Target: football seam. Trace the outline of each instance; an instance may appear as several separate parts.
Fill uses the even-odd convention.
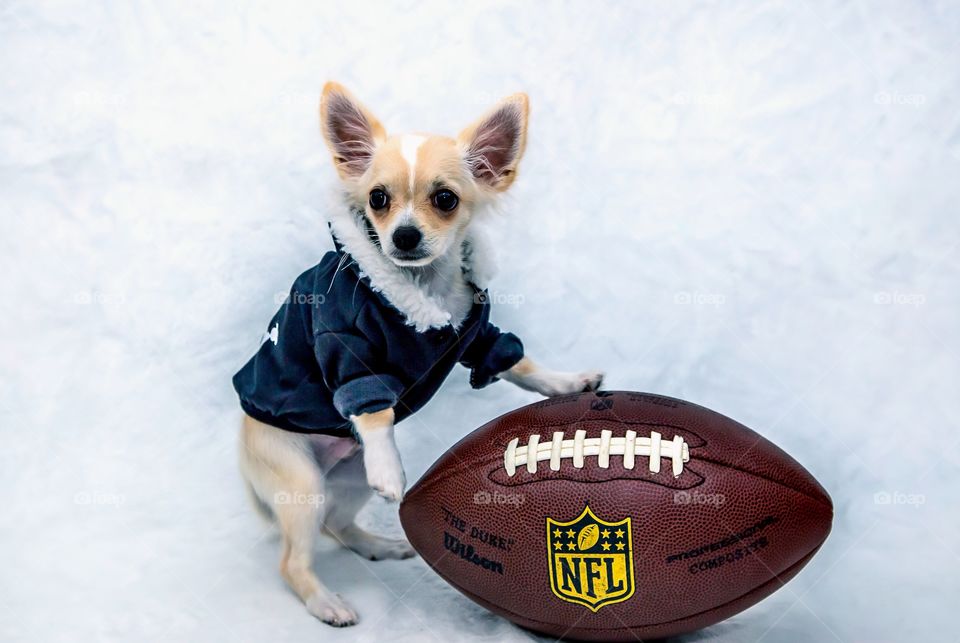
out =
[[[617,481],[648,483],[656,486],[675,491],[683,491],[701,486],[705,481],[705,477],[690,469],[689,473],[697,478],[696,482],[687,486],[675,487],[663,483],[655,479],[650,479],[635,477],[615,477],[598,480],[584,480],[573,477],[548,476],[545,474],[541,479],[533,479],[508,485],[500,483],[492,478],[493,474],[503,468],[491,470],[487,476],[487,480],[504,489],[512,489],[528,485],[556,481],[565,481],[580,484],[600,484]]]
[[[732,470],[773,483],[784,488],[795,492],[828,509],[833,513],[833,506],[827,493],[827,502],[802,490],[797,489],[786,483],[756,472],[708,458],[700,456],[696,459],[724,468]],[[421,486],[417,489],[411,489],[406,497],[425,491],[436,486],[451,477],[476,466],[477,462],[459,462],[454,468],[447,470],[444,474],[433,479],[429,484]],[[502,485],[489,477],[499,469],[495,468],[482,477],[502,488],[511,488],[539,482],[548,482],[559,478],[545,478],[541,480],[533,480],[515,485]],[[690,488],[702,485],[707,478],[702,474],[691,467],[690,472],[698,476],[701,480]],[[634,480],[641,482],[649,482],[653,484],[659,484],[651,480],[628,478],[614,478],[610,480]],[[571,481],[582,483],[597,483],[608,482],[609,480],[587,481],[570,478]],[[491,458],[480,464],[497,463],[500,459]],[[695,461],[691,452],[691,463],[686,464],[688,468]],[[665,485],[657,485],[667,488],[672,488]]]
[[[449,478],[473,467],[477,464],[476,461],[465,460],[457,457],[457,461],[453,467],[447,469],[443,474],[439,475],[427,485],[422,486],[416,491],[420,491],[429,488],[442,482]],[[695,445],[688,440],[687,442],[691,451],[691,459],[693,449],[707,446],[707,442],[698,434],[690,429],[665,423],[626,422],[626,424],[635,424],[667,427],[688,433],[696,437],[700,443]],[[480,463],[485,464],[493,462],[502,462],[503,458],[499,456],[495,458],[492,457]],[[543,429],[547,429],[555,427],[568,426],[567,424],[559,423],[554,423],[539,428]],[[495,482],[490,480],[500,486],[506,486]],[[701,484],[703,479],[701,475]]]
[[[710,463],[716,466],[735,471],[772,483],[796,493],[828,509],[833,513],[833,506],[828,493],[826,502],[822,499],[794,487],[784,482],[759,473],[736,466],[714,460],[708,458],[700,457],[699,460]],[[706,479],[703,475],[699,474],[701,478]]]
[[[507,489],[530,484],[560,480],[564,480],[587,484],[608,482],[616,480],[623,480],[650,483],[661,487],[674,489],[668,485],[661,484],[654,480],[640,478],[620,477],[603,480],[579,480],[575,478],[559,478],[555,477],[518,483],[514,485],[503,485],[490,477],[497,471],[503,469],[502,465],[492,469],[485,474],[478,472],[478,479],[485,479],[498,486]],[[469,470],[477,466],[478,462],[466,462],[458,464],[432,480],[427,484],[420,485],[420,481],[404,495],[404,499],[425,491],[434,487],[445,481],[449,478]],[[683,487],[682,489],[694,488],[703,484],[705,480],[704,476],[691,470],[692,474],[698,477],[699,481],[689,487]],[[502,458],[491,458],[478,464],[487,465],[495,462],[502,463]]]

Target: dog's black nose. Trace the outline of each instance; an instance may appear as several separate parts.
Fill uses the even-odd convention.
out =
[[[422,239],[422,235],[418,228],[414,226],[405,225],[397,228],[394,232],[392,237],[394,246],[399,250],[404,251],[410,251],[416,248]]]

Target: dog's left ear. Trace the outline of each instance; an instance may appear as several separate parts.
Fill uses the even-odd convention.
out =
[[[497,192],[501,192],[507,189],[515,179],[517,167],[525,149],[529,106],[528,96],[522,92],[507,97],[498,103],[491,111],[460,133],[457,140],[462,150],[466,161],[476,181],[483,186]]]
[[[343,86],[334,82],[327,82],[323,89],[320,105],[320,119],[323,135],[332,153],[336,168],[341,178],[345,180],[355,179],[364,174],[369,166],[376,148],[386,137],[384,128],[368,109],[364,106]]]

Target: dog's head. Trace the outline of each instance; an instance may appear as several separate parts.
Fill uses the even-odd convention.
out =
[[[324,87],[320,105],[321,129],[352,205],[365,211],[367,219],[374,229],[382,252],[398,266],[424,266],[443,255],[460,239],[474,211],[511,185],[525,147],[528,115],[528,100],[525,94],[515,94],[506,98],[454,138],[434,135],[387,135],[381,123],[341,85],[329,81]]]

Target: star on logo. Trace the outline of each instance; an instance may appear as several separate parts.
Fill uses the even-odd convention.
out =
[[[624,533],[622,529],[619,529],[615,532],[614,532],[617,538],[622,538],[624,534]]]
[[[605,551],[609,551],[610,549],[610,544],[607,542],[603,542],[602,545],[603,550]]]
[[[600,532],[602,537],[605,539],[608,538],[610,533],[609,530],[605,529]]]
[[[574,530],[571,529],[566,532],[569,538],[573,538],[575,535],[575,534]]]
[[[576,543],[575,543],[571,541],[567,543],[567,549],[572,551],[573,550],[576,548]]]
[[[617,550],[624,550],[624,543],[622,542],[617,542],[616,545]]]
[[[554,531],[554,537],[559,539],[562,535],[562,532],[558,529]]]

